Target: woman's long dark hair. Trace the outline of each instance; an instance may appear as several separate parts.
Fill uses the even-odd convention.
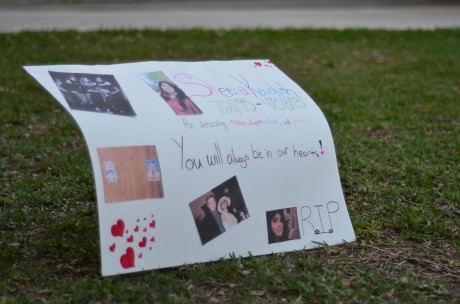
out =
[[[285,218],[283,209],[278,209],[280,210],[274,210],[266,212],[267,223],[267,227],[269,244],[278,242],[282,242],[288,240],[289,229],[288,224],[288,223]],[[271,225],[271,223],[273,219],[278,212],[280,215],[280,219],[283,224],[283,234],[279,237],[276,236],[273,231]]]
[[[162,84],[165,83],[173,87],[177,94],[177,96],[179,103],[182,107],[184,111],[188,111],[188,107],[185,102],[185,100],[187,97],[184,91],[183,91],[176,85],[170,82],[166,81],[159,81],[158,86],[159,84],[160,94],[163,98],[166,101],[170,100],[169,96],[166,94],[165,93],[161,87]]]

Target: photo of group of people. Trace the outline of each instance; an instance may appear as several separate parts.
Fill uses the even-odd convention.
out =
[[[50,71],[48,72],[63,95],[70,108],[77,110],[89,111],[103,113],[128,116],[137,116],[127,98],[113,75],[90,74],[72,73],[67,73]]]
[[[156,149],[156,146],[127,146],[123,147],[117,147],[97,148],[100,163],[103,177],[103,182],[105,201],[107,203],[153,198],[160,198],[164,197],[163,186],[161,176],[160,164]]]
[[[236,176],[234,176],[196,199],[189,204],[203,246],[204,245],[220,235],[228,231],[240,223],[250,217],[240,188]]]
[[[292,208],[279,209],[275,210],[267,211],[266,214],[267,224],[268,240],[268,244],[282,242],[290,240],[300,239],[300,232],[298,223],[297,208],[292,207]]]
[[[189,97],[185,93],[185,92],[181,89],[174,83],[161,71],[156,71],[158,72],[142,73],[139,75],[149,86],[159,94],[176,115],[195,115],[203,113]]]

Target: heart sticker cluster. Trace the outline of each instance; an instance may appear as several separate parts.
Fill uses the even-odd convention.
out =
[[[266,60],[261,62],[259,61],[255,61],[254,63],[254,67],[258,68],[267,67],[271,68],[273,67],[273,63],[269,60]]]
[[[144,217],[143,219],[139,218],[133,223],[130,225],[126,225],[124,219],[118,219],[111,227],[111,235],[115,238],[113,243],[109,247],[110,252],[117,254],[120,254],[120,264],[124,269],[131,268],[136,266],[136,259],[142,259],[148,252],[153,250],[153,244],[155,241],[155,236],[153,235],[153,231],[156,227],[156,222],[153,213],[150,218]],[[120,247],[120,239],[123,240]]]

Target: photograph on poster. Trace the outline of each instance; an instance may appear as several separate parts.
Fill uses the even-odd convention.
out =
[[[159,161],[155,146],[130,146],[128,147],[119,147],[97,148],[97,151],[103,175],[103,184],[105,200],[106,203],[135,200],[139,199],[158,198],[164,197],[163,185],[161,179],[161,173]]]
[[[145,161],[148,179],[150,181],[159,181],[161,178],[161,174],[158,160],[154,159],[149,159]]]
[[[200,238],[203,245],[231,229],[243,221],[250,217],[249,213],[236,177],[236,175],[212,189],[193,201],[189,204],[191,209]]]
[[[116,182],[118,181],[118,177],[116,169],[116,166],[114,162],[110,160],[108,160],[103,162],[103,173],[105,178],[107,182]]]
[[[49,71],[50,75],[62,94],[71,109],[118,115],[131,116],[137,116],[120,86],[113,75],[90,74],[72,73],[68,73]]]
[[[181,89],[173,82],[161,71],[145,73],[138,74],[154,91],[158,93],[174,112],[177,115],[195,115],[203,113],[189,97],[185,93],[182,89]]]
[[[298,223],[297,208],[293,207],[291,208],[287,208],[275,210],[267,211],[266,214],[267,222],[268,242],[269,244],[282,242],[290,240],[300,239],[300,232]]]

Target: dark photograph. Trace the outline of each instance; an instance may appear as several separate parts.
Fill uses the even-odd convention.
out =
[[[236,176],[235,176],[204,194],[190,203],[190,207],[203,245],[231,229],[243,221],[250,217],[240,188]]]
[[[117,81],[113,75],[88,74],[70,73],[48,71],[50,75],[63,95],[71,109],[110,114],[129,116],[137,116]]]

